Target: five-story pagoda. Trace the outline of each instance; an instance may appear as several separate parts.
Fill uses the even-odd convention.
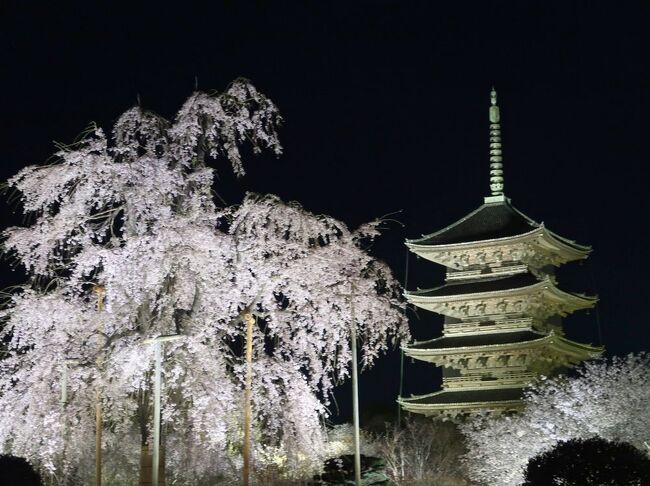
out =
[[[416,413],[453,417],[481,411],[504,412],[522,409],[523,388],[540,375],[547,375],[599,354],[603,349],[569,340],[563,336],[561,318],[575,311],[592,307],[598,299],[564,291],[558,288],[553,269],[564,263],[587,258],[591,249],[559,236],[515,209],[504,193],[500,119],[495,93],[492,89],[489,114],[490,126],[490,196],[486,197],[482,206],[446,228],[418,239],[405,241],[409,250],[419,256],[446,267],[446,283],[442,286],[427,290],[406,291],[405,296],[409,303],[444,316],[443,336],[402,347],[407,356],[443,367],[443,389],[430,394],[397,400],[405,410]]]

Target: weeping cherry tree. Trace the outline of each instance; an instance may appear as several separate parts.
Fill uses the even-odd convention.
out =
[[[8,354],[0,365],[0,442],[6,452],[27,458],[38,468],[64,483],[77,476],[84,485],[92,475],[94,405],[99,395],[103,412],[104,476],[132,484],[139,457],[131,452],[150,442],[152,352],[143,339],[167,334],[184,333],[184,341],[167,348],[176,358],[167,378],[172,385],[166,391],[165,400],[185,403],[182,414],[177,407],[166,407],[164,420],[183,431],[188,457],[199,456],[189,445],[214,458],[195,474],[207,472],[227,450],[229,431],[237,427],[238,391],[229,378],[222,340],[224,317],[236,311],[236,304],[222,282],[227,281],[225,261],[232,259],[234,248],[231,237],[215,230],[218,217],[211,193],[215,171],[206,164],[207,159],[228,158],[236,174],[244,174],[239,145],[248,141],[257,153],[265,147],[278,155],[282,151],[275,131],[280,117],[275,105],[245,80],[237,80],[222,94],[193,93],[171,122],[137,107],[126,111],[116,122],[111,138],[95,127],[78,142],[59,151],[53,164],[26,167],[7,182],[20,196],[24,212],[31,217],[33,225],[5,230],[4,249],[28,271],[29,282],[11,296],[4,312],[3,339],[9,341]],[[92,290],[99,284],[105,289],[105,311],[97,311]],[[67,374],[67,402],[61,403],[62,374]]]
[[[165,346],[162,420],[168,475],[178,484],[202,484],[221,478],[237,480],[242,463],[244,409],[251,404],[253,464],[276,464],[284,475],[309,475],[317,468],[324,449],[322,424],[333,385],[349,375],[351,326],[357,326],[364,366],[370,366],[389,345],[408,333],[399,309],[398,286],[387,267],[367,254],[362,243],[377,234],[377,222],[353,231],[331,217],[313,215],[296,204],[285,204],[276,197],[249,195],[239,207],[217,208],[212,199],[214,172],[207,162],[226,158],[237,175],[245,174],[238,146],[249,142],[256,153],[266,148],[279,156],[281,149],[276,132],[280,117],[275,105],[245,80],[237,80],[221,95],[194,93],[171,122],[137,107],[127,111],[117,120],[110,139],[96,126],[77,143],[61,148],[52,164],[28,167],[8,181],[34,223],[5,230],[4,250],[28,271],[29,281],[7,297],[1,333],[8,347],[0,365],[0,442],[3,452],[24,457],[58,484],[89,484],[94,476],[95,410],[100,407],[104,477],[113,484],[134,484],[139,462],[137,450],[145,454],[151,442],[153,350],[143,342],[161,335],[183,335]],[[245,359],[244,341],[250,329],[250,360]]]

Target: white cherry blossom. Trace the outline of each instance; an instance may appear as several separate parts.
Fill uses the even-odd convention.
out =
[[[255,314],[253,397],[255,461],[279,461],[287,474],[310,474],[321,462],[325,448],[322,421],[334,384],[348,376],[350,364],[350,325],[357,325],[364,366],[370,366],[386,348],[408,334],[400,309],[399,288],[387,266],[368,255],[361,242],[377,235],[377,222],[354,232],[333,218],[311,214],[296,203],[285,203],[275,196],[248,195],[239,206],[218,209],[211,198],[215,172],[207,162],[227,158],[236,174],[244,174],[239,146],[244,143],[281,154],[276,128],[281,118],[274,104],[245,80],[236,80],[222,95],[192,94],[172,122],[137,107],[126,111],[117,121],[110,138],[95,126],[78,142],[59,151],[55,163],[27,167],[9,180],[32,224],[5,230],[4,250],[26,269],[31,280],[10,296],[2,312],[6,356],[0,362],[0,446],[3,452],[24,457],[59,484],[89,484],[94,474],[94,409],[97,392],[101,398],[103,413],[104,477],[131,485],[137,478],[140,446],[149,442],[152,408],[151,385],[153,353],[143,340],[166,334],[183,334],[183,338],[165,345],[162,423],[168,476],[176,484],[204,484],[218,477],[235,477],[240,464],[244,367],[242,356],[243,312]],[[104,288],[105,306],[98,310],[96,286]],[[61,402],[64,371],[67,375],[67,402]]]
[[[522,483],[524,471],[530,459],[554,447],[558,442],[578,438],[584,439],[598,436],[608,440],[628,442],[642,449],[650,437],[650,417],[647,412],[647,407],[650,402],[650,357],[644,354],[613,358],[610,363],[604,360],[587,362],[578,370],[578,376],[574,378],[561,377],[543,380],[532,386],[525,399],[526,407],[522,413],[505,417],[487,417],[465,424],[462,429],[467,438],[468,451],[466,461],[473,479],[489,485],[514,485]]]

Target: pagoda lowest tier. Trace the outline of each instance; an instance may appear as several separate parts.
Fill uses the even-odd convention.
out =
[[[490,114],[491,194],[480,207],[455,223],[437,232],[405,242],[410,251],[425,259],[447,267],[445,284],[436,288],[404,292],[408,302],[418,307],[444,316],[443,336],[421,342],[415,342],[402,348],[407,356],[443,367],[443,389],[430,394],[397,400],[405,410],[416,413],[454,417],[483,411],[504,412],[520,410],[523,405],[523,389],[541,375],[548,375],[600,354],[603,349],[571,341],[564,336],[561,319],[575,311],[595,306],[596,298],[564,291],[559,288],[554,273],[555,267],[568,262],[588,258],[591,248],[559,236],[515,209],[503,193],[503,178],[498,107],[493,90]]]

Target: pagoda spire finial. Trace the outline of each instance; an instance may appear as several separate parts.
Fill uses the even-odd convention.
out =
[[[504,192],[504,186],[502,156],[500,117],[500,112],[497,103],[497,94],[493,86],[491,92],[491,105],[489,109],[490,133],[490,142],[489,146],[490,162],[490,184],[491,196],[503,196]]]

